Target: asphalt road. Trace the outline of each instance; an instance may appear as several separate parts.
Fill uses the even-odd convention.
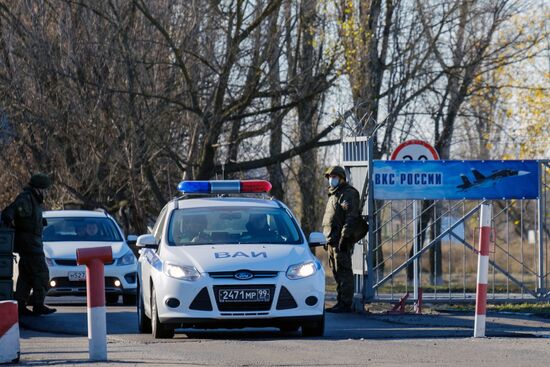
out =
[[[487,327],[489,338],[472,339],[473,319],[469,314],[412,315],[396,316],[360,314],[328,315],[326,333],[323,338],[302,338],[299,333],[282,334],[277,329],[197,330],[178,329],[174,339],[156,340],[149,335],[137,334],[135,308],[120,306],[108,307],[108,344],[109,362],[96,364],[126,366],[147,364],[161,366],[177,365],[184,366],[380,366],[427,365],[449,366],[482,364],[486,366],[546,366],[550,360],[550,320],[540,319],[525,315],[489,315]],[[43,317],[28,317],[21,320],[21,365],[88,365],[85,305],[64,304],[59,306],[56,314]]]

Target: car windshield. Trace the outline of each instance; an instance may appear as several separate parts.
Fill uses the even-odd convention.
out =
[[[45,228],[43,234],[43,241],[48,242],[75,241],[94,241],[117,242],[121,242],[122,238],[114,223],[110,218],[100,217],[51,217],[47,219],[48,224]]]
[[[190,245],[221,244],[257,244],[261,243],[272,244],[302,244],[302,237],[297,225],[284,208],[238,207],[209,207],[207,208],[180,209],[173,211],[171,216],[168,237],[168,242],[173,246]]]

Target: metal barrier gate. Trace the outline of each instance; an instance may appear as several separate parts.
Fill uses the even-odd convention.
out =
[[[365,242],[356,244],[353,259],[353,266],[356,277],[356,298],[361,296],[362,302],[381,301],[396,301],[404,294],[413,291],[414,259],[419,258],[419,285],[422,289],[423,300],[427,302],[475,302],[477,266],[476,242],[478,234],[480,201],[464,200],[454,201],[444,200],[415,202],[411,200],[376,201],[369,199],[363,213],[368,215],[371,230]],[[489,282],[488,289],[488,302],[529,302],[550,300],[549,284],[550,256],[547,256],[550,244],[550,215],[546,210],[550,205],[550,160],[540,161],[541,181],[538,200],[492,200],[493,208]],[[356,153],[368,149],[366,137],[347,139],[348,152],[344,151],[344,165],[350,173],[352,184],[360,190],[369,175],[367,158],[364,153]],[[417,254],[412,248],[417,241]],[[349,160],[354,156],[359,159]]]

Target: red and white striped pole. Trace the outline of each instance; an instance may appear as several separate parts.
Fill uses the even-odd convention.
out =
[[[9,301],[0,301],[0,364],[12,363],[16,363],[19,361],[20,351],[20,339],[18,319],[18,307],[17,302],[8,300]]]
[[[492,205],[488,203],[481,204],[480,223],[479,248],[477,281],[476,298],[475,323],[474,326],[474,337],[485,337],[486,321],[487,291],[489,260],[489,254],[491,230]]]
[[[106,320],[105,295],[104,263],[112,261],[112,249],[108,245],[107,247],[81,248],[76,251],[78,265],[86,265],[87,293],[87,313],[89,349],[89,358],[93,361],[107,361]]]

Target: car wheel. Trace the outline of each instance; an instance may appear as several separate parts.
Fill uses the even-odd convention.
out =
[[[137,295],[138,293],[137,302],[137,309],[138,325],[138,329],[140,333],[151,333],[152,331],[151,319],[146,316],[144,308],[143,294],[140,292],[141,288],[138,281]]]
[[[113,305],[118,303],[119,295],[117,294],[106,294],[106,303],[110,305]]]
[[[168,339],[174,337],[174,328],[162,324],[159,319],[158,314],[156,298],[154,287],[152,287],[151,290],[152,297],[151,302],[151,310],[152,322],[151,320],[152,328],[152,334],[155,339]]]
[[[302,336],[307,337],[319,337],[324,335],[325,323],[325,315],[323,312],[323,315],[317,320],[311,322],[305,323],[302,326]]]
[[[123,304],[126,305],[136,305],[136,295],[132,294],[123,294]]]

